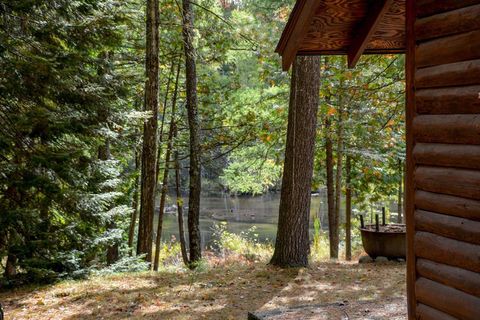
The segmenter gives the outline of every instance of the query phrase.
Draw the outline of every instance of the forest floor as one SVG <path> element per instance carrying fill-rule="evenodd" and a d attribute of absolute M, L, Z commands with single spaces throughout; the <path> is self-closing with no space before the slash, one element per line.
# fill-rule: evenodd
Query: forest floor
<path fill-rule="evenodd" d="M 291 314 L 279 317 L 277 311 L 290 307 L 307 306 L 301 309 L 311 315 L 302 319 L 406 319 L 405 263 L 392 262 L 363 264 L 342 262 L 314 262 L 309 268 L 284 270 L 266 265 L 264 261 L 251 262 L 240 257 L 231 257 L 224 259 L 212 257 L 201 271 L 193 272 L 183 270 L 111 275 L 79 281 L 66 281 L 48 286 L 24 288 L 0 293 L 0 299 L 5 311 L 6 320 L 23 319 L 180 319 L 246 319 L 248 312 L 261 312 L 276 310 L 277 316 L 271 319 L 298 319 L 298 309 L 292 309 Z"/>

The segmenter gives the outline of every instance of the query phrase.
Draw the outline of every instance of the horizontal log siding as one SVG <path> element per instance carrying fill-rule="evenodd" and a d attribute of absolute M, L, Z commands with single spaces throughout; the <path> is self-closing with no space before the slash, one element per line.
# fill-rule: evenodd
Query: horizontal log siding
<path fill-rule="evenodd" d="M 426 259 L 440 263 L 460 268 L 474 272 L 480 272 L 480 246 L 444 237 L 430 233 L 421 231 L 417 231 L 415 235 L 415 252 L 417 257 Z"/>
<path fill-rule="evenodd" d="M 468 219 L 478 221 L 480 221 L 480 201 L 454 196 L 423 191 L 417 189 L 415 193 L 416 205 L 417 209 L 421 209 L 425 210 Z"/>
<path fill-rule="evenodd" d="M 462 34 L 447 37 L 425 42 L 418 45 L 416 50 L 417 62 L 417 67 L 426 67 L 438 65 L 478 59 L 480 55 L 480 31 L 477 30 Z"/>
<path fill-rule="evenodd" d="M 477 18 L 480 16 L 480 5 L 475 5 L 439 14 L 423 19 L 417 21 L 415 28 L 416 37 L 417 41 L 421 41 L 433 39 L 440 37 L 444 37 L 457 34 L 464 33 L 480 29 L 480 19 Z"/>
<path fill-rule="evenodd" d="M 416 290 L 418 301 L 423 304 L 430 306 L 440 311 L 457 318 L 465 320 L 478 320 L 478 316 L 480 313 L 480 299 L 476 297 L 455 289 L 430 280 L 422 277 L 416 281 Z"/>
<path fill-rule="evenodd" d="M 418 259 L 417 264 L 417 270 L 419 275 L 447 286 L 457 289 L 474 296 L 480 297 L 480 274 L 462 269 L 431 261 L 424 259 Z"/>
<path fill-rule="evenodd" d="M 424 231 L 470 243 L 480 245 L 480 222 L 461 218 L 453 217 L 428 211 L 421 210 L 417 210 L 415 214 L 415 219 L 417 230 Z"/>
<path fill-rule="evenodd" d="M 416 46 L 415 51 L 415 111 L 412 128 L 414 138 L 413 159 L 415 165 L 414 174 L 414 217 L 412 223 L 415 228 L 413 244 L 415 256 L 415 297 L 416 301 L 415 316 L 419 319 L 480 319 L 480 27 L 480 0 L 416 0 L 417 18 L 415 25 Z"/>
<path fill-rule="evenodd" d="M 416 0 L 417 14 L 418 17 L 424 17 L 431 16 L 437 14 L 442 14 L 442 13 L 459 9 L 474 5 L 479 3 L 478 0 Z"/>
<path fill-rule="evenodd" d="M 417 142 L 424 143 L 464 144 L 480 145 L 480 114 L 470 115 L 456 114 L 454 115 L 420 115 L 415 118 L 413 122 L 413 128 L 416 139 Z"/>
<path fill-rule="evenodd" d="M 438 310 L 420 303 L 417 307 L 416 314 L 418 319 L 425 320 L 458 320 L 458 319 L 449 315 Z"/>
<path fill-rule="evenodd" d="M 428 92 L 424 93 L 421 89 L 429 88 L 452 87 L 476 85 L 480 84 L 480 59 L 472 60 L 459 62 L 420 69 L 416 74 L 416 79 L 417 97 L 420 93 L 423 97 L 428 97 Z"/>
<path fill-rule="evenodd" d="M 420 114 L 439 115 L 448 114 L 476 114 L 480 113 L 480 85 L 474 85 L 476 86 L 453 87 L 429 89 L 417 90 L 416 99 L 417 112 Z M 480 72 L 475 75 L 480 78 Z"/>
<path fill-rule="evenodd" d="M 480 199 L 480 171 L 476 170 L 469 170 L 453 168 L 419 166 L 415 171 L 415 181 L 417 189 L 430 192 L 444 194 L 473 199 Z"/>
<path fill-rule="evenodd" d="M 438 144 L 418 143 L 415 147 L 413 152 L 416 163 L 420 165 L 427 165 L 436 166 L 451 167 L 480 170 L 480 146 L 466 145 Z"/>

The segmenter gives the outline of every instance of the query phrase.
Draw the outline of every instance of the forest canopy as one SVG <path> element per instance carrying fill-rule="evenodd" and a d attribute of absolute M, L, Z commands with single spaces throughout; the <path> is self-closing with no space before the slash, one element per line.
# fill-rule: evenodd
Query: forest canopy
<path fill-rule="evenodd" d="M 3 281 L 11 285 L 29 282 L 50 282 L 63 278 L 82 277 L 106 268 L 113 272 L 143 270 L 160 257 L 145 260 L 146 251 L 137 252 L 138 228 L 145 217 L 144 193 L 142 166 L 148 161 L 153 173 L 150 201 L 157 217 L 164 209 L 156 203 L 163 197 L 188 214 L 188 229 L 195 227 L 194 205 L 185 203 L 182 197 L 192 192 L 192 163 L 197 156 L 202 192 L 221 192 L 240 195 L 258 195 L 281 190 L 289 105 L 290 73 L 281 71 L 281 62 L 274 49 L 294 3 L 290 0 L 232 0 L 160 1 L 157 20 L 149 14 L 146 0 L 13 0 L 0 2 L 0 262 L 4 275 Z M 401 189 L 405 145 L 404 130 L 404 57 L 395 55 L 362 57 L 356 69 L 347 69 L 345 58 L 339 56 L 321 57 L 319 106 L 312 192 L 317 192 L 327 185 L 325 142 L 333 142 L 333 156 L 351 160 L 350 176 L 355 205 L 362 210 L 370 209 L 372 204 L 397 199 L 399 184 Z M 155 125 L 150 159 L 145 159 L 147 123 L 154 121 Z M 147 66 L 155 63 L 158 58 L 158 91 L 154 90 Z M 161 227 L 151 225 L 150 243 L 171 240 L 161 238 Z M 190 262 L 184 248 L 184 262 L 194 269 L 201 256 L 190 250 Z M 155 38 L 144 26 L 148 20 L 158 33 L 158 51 L 151 51 Z M 149 105 L 148 93 L 159 101 Z M 191 142 L 196 124 L 198 140 Z M 347 187 L 342 179 L 340 190 L 343 194 Z"/>

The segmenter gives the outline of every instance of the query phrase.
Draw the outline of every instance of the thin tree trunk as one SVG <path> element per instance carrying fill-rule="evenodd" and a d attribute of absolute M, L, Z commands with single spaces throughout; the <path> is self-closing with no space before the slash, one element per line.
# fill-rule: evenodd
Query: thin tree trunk
<path fill-rule="evenodd" d="M 129 230 L 128 245 L 130 249 L 130 253 L 132 256 L 133 252 L 134 230 L 135 230 L 136 222 L 138 214 L 139 190 L 139 187 L 140 177 L 137 172 L 137 175 L 134 184 L 134 189 L 132 203 L 132 212 Z M 137 150 L 135 150 L 135 169 L 138 170 L 140 166 L 141 157 L 139 155 Z"/>
<path fill-rule="evenodd" d="M 282 184 L 278 227 L 274 254 L 270 264 L 282 267 L 290 267 L 307 266 L 310 249 L 309 242 L 309 227 L 311 192 L 311 182 L 313 170 L 314 149 L 319 98 L 320 72 L 320 57 L 297 57 L 293 67 L 291 84 L 290 99 L 284 169 Z"/>
<path fill-rule="evenodd" d="M 347 261 L 351 261 L 352 257 L 351 238 L 351 226 L 352 204 L 352 198 L 351 175 L 351 156 L 347 154 L 346 161 L 346 221 L 345 225 L 346 239 L 346 253 L 345 257 Z"/>
<path fill-rule="evenodd" d="M 175 65 L 173 61 L 172 60 L 170 72 L 168 77 L 165 95 L 163 104 L 160 128 L 159 127 L 158 149 L 157 156 L 157 160 L 156 169 L 157 167 L 156 176 L 156 183 L 158 189 L 158 182 L 160 170 L 161 158 L 163 142 L 163 137 L 165 122 L 165 118 L 168 100 L 171 82 L 171 77 L 175 70 L 174 71 Z"/>
<path fill-rule="evenodd" d="M 183 207 L 184 203 L 181 191 L 181 184 L 180 163 L 179 158 L 178 145 L 174 151 L 175 178 L 176 186 L 175 185 L 176 197 L 176 202 L 178 214 L 179 238 L 181 249 L 182 258 L 185 265 L 188 266 L 190 265 L 190 261 L 188 256 L 185 237 L 183 214 Z M 178 139 L 177 138 L 178 132 L 178 126 L 175 126 L 174 136 L 174 140 Z M 180 72 L 180 64 L 178 70 Z M 179 73 L 178 71 L 177 75 L 178 77 Z M 178 78 L 177 81 L 178 84 Z"/>
<path fill-rule="evenodd" d="M 330 248 L 330 258 L 338 258 L 338 242 L 335 240 L 339 238 L 335 236 L 335 197 L 334 180 L 333 149 L 333 145 L 331 135 L 331 121 L 328 114 L 325 121 L 326 141 L 326 162 L 327 184 L 327 191 L 328 213 L 329 234 Z"/>
<path fill-rule="evenodd" d="M 339 103 L 338 115 L 337 138 L 337 163 L 336 168 L 335 191 L 335 209 L 334 238 L 336 256 L 332 258 L 338 258 L 339 232 L 340 218 L 342 199 L 342 186 L 343 164 L 343 144 L 344 140 L 343 133 L 343 110 L 342 93 L 340 93 L 338 101 Z M 343 84 L 341 80 L 340 87 L 343 88 Z"/>
<path fill-rule="evenodd" d="M 168 144 L 165 159 L 165 166 L 162 184 L 160 204 L 158 220 L 157 228 L 155 252 L 154 265 L 154 271 L 158 271 L 159 265 L 160 248 L 161 244 L 161 238 L 163 223 L 164 211 L 166 196 L 168 189 L 168 182 L 169 168 L 170 158 L 172 146 L 173 134 L 175 123 L 173 123 L 173 117 L 170 126 L 171 126 L 168 138 Z"/>
<path fill-rule="evenodd" d="M 188 227 L 190 247 L 190 268 L 195 268 L 197 263 L 201 260 L 201 238 L 199 224 L 201 187 L 201 159 L 200 130 L 197 101 L 196 51 L 193 44 L 194 38 L 194 18 L 192 5 L 189 0 L 183 0 L 183 15 L 182 19 L 184 46 L 186 61 L 186 88 L 187 106 L 188 124 L 190 136 L 190 140 L 189 199 L 188 222 Z"/>
<path fill-rule="evenodd" d="M 156 246 L 154 262 L 154 271 L 158 271 L 159 266 L 159 262 L 162 231 L 166 196 L 168 189 L 168 181 L 170 161 L 171 152 L 173 147 L 173 138 L 176 131 L 176 123 L 175 119 L 176 115 L 176 109 L 178 89 L 178 85 L 180 69 L 180 62 L 178 66 L 174 93 L 172 103 L 171 118 L 168 138 L 168 142 L 167 149 L 165 157 L 165 166 L 163 180 L 162 184 L 160 204 L 156 238 Z"/>
<path fill-rule="evenodd" d="M 190 263 L 186 247 L 186 244 L 184 228 L 183 211 L 183 207 L 184 201 L 181 192 L 181 187 L 180 166 L 179 159 L 178 150 L 175 149 L 174 156 L 175 165 L 176 195 L 176 201 L 178 213 L 179 238 L 181 248 L 182 258 L 185 265 L 189 266 Z M 177 132 L 175 132 L 175 139 L 177 135 Z"/>
<path fill-rule="evenodd" d="M 155 207 L 156 173 L 157 139 L 158 115 L 158 102 L 159 62 L 158 58 L 159 52 L 159 0 L 147 0 L 146 21 L 146 68 L 147 80 L 145 86 L 145 110 L 151 112 L 151 117 L 144 123 L 142 160 L 141 194 L 139 228 L 137 250 L 138 254 L 146 254 L 146 261 L 151 262 L 152 258 L 153 222 Z"/>
<path fill-rule="evenodd" d="M 403 165 L 402 160 L 398 159 L 398 164 L 400 176 L 398 188 L 398 200 L 397 198 L 398 204 L 398 210 L 397 221 L 398 223 L 402 223 L 403 221 L 403 209 L 402 202 L 403 194 L 402 196 L 403 174 L 403 170 L 404 166 Z"/>

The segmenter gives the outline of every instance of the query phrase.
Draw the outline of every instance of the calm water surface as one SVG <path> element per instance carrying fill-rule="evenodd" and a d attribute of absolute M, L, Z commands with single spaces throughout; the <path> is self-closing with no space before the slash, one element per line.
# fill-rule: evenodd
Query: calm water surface
<path fill-rule="evenodd" d="M 266 242 L 273 242 L 276 235 L 280 197 L 280 193 L 272 193 L 261 196 L 233 196 L 226 194 L 206 195 L 201 197 L 200 226 L 202 237 L 202 245 L 206 246 L 210 245 L 212 240 L 213 226 L 223 221 L 227 222 L 227 227 L 228 231 L 238 234 L 248 231 L 251 227 L 255 226 L 259 241 Z M 167 241 L 173 237 L 178 238 L 178 231 L 177 212 L 174 206 L 175 198 L 172 194 L 167 201 L 167 208 L 164 220 L 162 236 L 163 241 Z M 312 195 L 311 202 L 311 217 L 319 217 L 325 226 L 326 222 L 326 201 L 324 192 L 316 195 Z M 187 230 L 187 217 L 186 216 L 187 210 L 185 207 L 185 230 Z M 188 204 L 188 198 L 185 198 L 183 203 Z"/>

